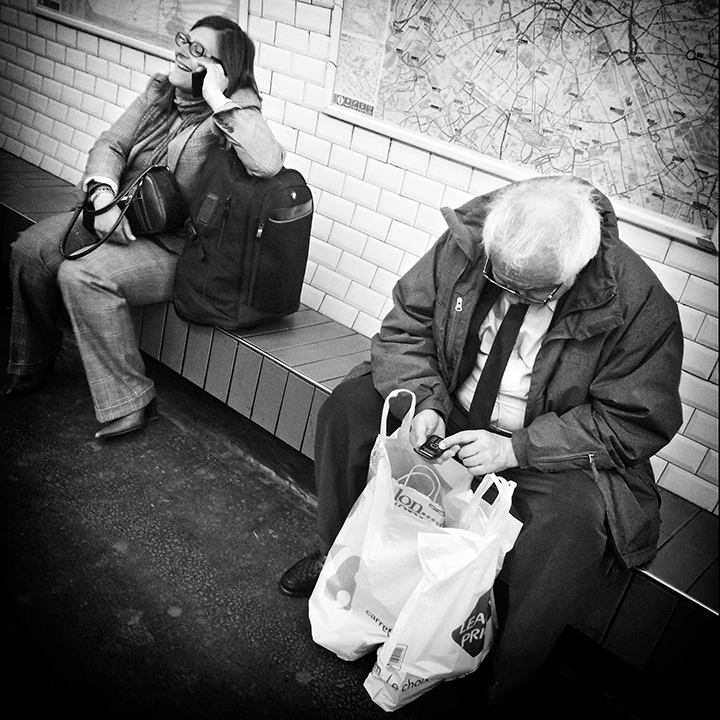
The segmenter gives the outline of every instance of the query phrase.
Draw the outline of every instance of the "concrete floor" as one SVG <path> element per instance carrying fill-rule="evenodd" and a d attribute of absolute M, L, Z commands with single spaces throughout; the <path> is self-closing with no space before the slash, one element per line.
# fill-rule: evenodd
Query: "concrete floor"
<path fill-rule="evenodd" d="M 290 478 L 307 491 L 312 485 L 312 464 L 224 405 L 150 359 L 147 370 L 158 386 L 160 419 L 138 433 L 103 443 L 92 439 L 97 426 L 76 347 L 70 338 L 60 355 L 52 382 L 34 395 L 19 399 L 0 398 L 0 473 L 2 477 L 2 560 L 5 664 L 3 704 L 25 718 L 52 717 L 66 712 L 76 719 L 135 718 L 172 719 L 280 718 L 348 720 L 385 717 L 361 686 L 373 663 L 373 655 L 350 665 L 312 642 L 305 601 L 281 596 L 276 586 L 280 572 L 314 546 L 313 502 L 290 484 Z M 591 653 L 576 638 L 555 653 L 529 700 L 533 712 L 549 711 L 555 717 L 642 718 L 643 698 L 628 690 L 632 676 Z M 442 685 L 395 714 L 408 719 L 464 717 L 474 704 L 477 683 L 471 677 Z M 7 316 L 3 316 L 0 361 L 5 365 L 9 332 Z"/>

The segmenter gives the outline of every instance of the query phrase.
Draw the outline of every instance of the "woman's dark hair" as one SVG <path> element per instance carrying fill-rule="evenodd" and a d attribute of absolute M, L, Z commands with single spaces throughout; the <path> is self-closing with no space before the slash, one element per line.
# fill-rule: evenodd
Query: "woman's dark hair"
<path fill-rule="evenodd" d="M 218 54 L 224 66 L 229 83 L 224 95 L 229 97 L 239 88 L 250 88 L 259 96 L 259 92 L 254 75 L 254 68 L 255 48 L 253 42 L 237 23 L 223 16 L 214 15 L 205 17 L 196 22 L 191 29 L 206 27 L 216 31 L 218 36 Z"/>

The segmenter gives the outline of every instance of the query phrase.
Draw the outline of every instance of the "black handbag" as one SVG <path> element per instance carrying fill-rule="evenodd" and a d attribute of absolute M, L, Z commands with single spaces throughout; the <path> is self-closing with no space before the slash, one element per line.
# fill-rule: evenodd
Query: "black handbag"
<path fill-rule="evenodd" d="M 81 258 L 99 248 L 119 225 L 123 217 L 127 217 L 132 232 L 136 235 L 146 236 L 175 230 L 183 226 L 188 216 L 188 208 L 173 173 L 168 167 L 161 165 L 152 165 L 141 172 L 128 178 L 118 194 L 111 203 L 97 211 L 87 197 L 76 208 L 69 225 L 60 243 L 60 251 L 64 258 L 71 260 Z M 73 252 L 68 252 L 65 247 L 71 230 L 81 212 L 83 216 L 83 224 L 90 233 L 94 234 L 94 218 L 116 206 L 121 207 L 121 214 L 106 237 Z"/>

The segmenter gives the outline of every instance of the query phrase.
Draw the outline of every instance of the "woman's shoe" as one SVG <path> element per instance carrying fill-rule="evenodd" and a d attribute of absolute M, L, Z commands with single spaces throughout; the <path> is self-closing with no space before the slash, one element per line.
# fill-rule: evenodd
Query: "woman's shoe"
<path fill-rule="evenodd" d="M 17 397 L 31 393 L 39 389 L 45 382 L 48 376 L 48 370 L 44 369 L 41 371 L 27 375 L 12 375 L 11 380 L 4 392 L 6 396 Z"/>
<path fill-rule="evenodd" d="M 95 439 L 106 439 L 117 436 L 126 434 L 143 428 L 148 421 L 157 419 L 158 416 L 156 404 L 154 397 L 144 408 L 117 419 L 109 422 L 95 434 Z"/>
<path fill-rule="evenodd" d="M 58 351 L 50 357 L 45 367 L 36 372 L 24 375 L 11 374 L 11 380 L 4 390 L 5 395 L 11 397 L 17 397 L 31 393 L 43 386 L 53 372 L 58 353 Z"/>

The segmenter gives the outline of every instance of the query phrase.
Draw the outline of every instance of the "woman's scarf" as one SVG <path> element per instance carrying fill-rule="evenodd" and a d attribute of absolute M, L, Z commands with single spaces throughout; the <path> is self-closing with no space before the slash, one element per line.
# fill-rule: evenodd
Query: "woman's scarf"
<path fill-rule="evenodd" d="M 166 77 L 161 77 L 148 89 L 149 99 L 148 107 L 139 125 L 131 156 L 126 167 L 135 165 L 139 156 L 143 157 L 143 167 L 162 162 L 166 158 L 168 146 L 172 140 L 188 127 L 197 126 L 212 115 L 212 111 L 203 98 L 196 98 L 175 88 Z"/>

